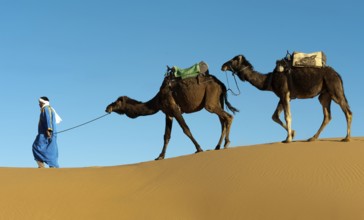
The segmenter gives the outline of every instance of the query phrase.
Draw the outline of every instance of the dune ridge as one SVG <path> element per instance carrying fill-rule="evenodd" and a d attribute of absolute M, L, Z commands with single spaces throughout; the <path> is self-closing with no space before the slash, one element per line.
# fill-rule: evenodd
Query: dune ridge
<path fill-rule="evenodd" d="M 275 143 L 241 147 L 232 147 L 226 150 L 212 151 L 166 159 L 161 161 L 150 161 L 136 164 L 108 167 L 48 169 L 22 168 L 0 168 L 1 179 L 0 188 L 0 213 L 1 219 L 127 219 L 278 219 L 316 220 L 333 219 L 364 219 L 364 137 L 354 137 L 350 143 L 340 142 L 337 138 L 321 139 L 315 142 L 294 142 L 289 144 Z"/>

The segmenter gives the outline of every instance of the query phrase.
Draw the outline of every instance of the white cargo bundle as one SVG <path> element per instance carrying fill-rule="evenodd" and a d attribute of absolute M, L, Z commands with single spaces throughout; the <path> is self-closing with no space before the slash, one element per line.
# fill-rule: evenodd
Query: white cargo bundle
<path fill-rule="evenodd" d="M 309 54 L 305 53 L 297 52 L 293 52 L 293 64 L 291 64 L 295 67 L 324 67 L 326 64 L 326 55 L 321 51 L 318 52 L 310 53 Z"/>

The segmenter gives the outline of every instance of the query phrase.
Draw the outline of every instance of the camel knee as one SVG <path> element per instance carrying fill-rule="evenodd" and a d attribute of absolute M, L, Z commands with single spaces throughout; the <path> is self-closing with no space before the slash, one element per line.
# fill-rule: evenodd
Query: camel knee
<path fill-rule="evenodd" d="M 352 121 L 352 112 L 349 110 L 348 110 L 345 115 L 346 115 L 347 121 L 350 122 Z"/>
<path fill-rule="evenodd" d="M 279 117 L 275 112 L 272 116 L 272 120 L 277 123 L 280 123 L 280 121 Z"/>
<path fill-rule="evenodd" d="M 324 121 L 326 125 L 327 124 L 332 120 L 332 117 L 330 116 L 324 119 L 326 120 Z"/>
<path fill-rule="evenodd" d="M 225 115 L 227 115 L 226 120 L 228 125 L 232 124 L 232 122 L 234 118 L 232 115 L 228 114 Z"/>
<path fill-rule="evenodd" d="M 324 120 L 323 121 L 324 125 L 328 124 L 332 119 L 332 116 L 330 110 L 329 112 L 325 112 L 324 115 Z"/>
<path fill-rule="evenodd" d="M 328 124 L 331 120 L 332 119 L 331 114 L 325 114 L 324 116 L 323 123 L 324 125 Z"/>
<path fill-rule="evenodd" d="M 281 121 L 278 114 L 273 114 L 272 116 L 272 120 L 283 127 L 283 128 L 287 130 L 287 126 Z"/>

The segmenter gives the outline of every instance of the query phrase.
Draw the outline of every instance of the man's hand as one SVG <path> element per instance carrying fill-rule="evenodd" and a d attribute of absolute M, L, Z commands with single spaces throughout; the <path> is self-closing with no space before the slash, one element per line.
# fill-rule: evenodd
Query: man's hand
<path fill-rule="evenodd" d="M 47 138 L 51 138 L 52 135 L 52 131 L 51 130 L 47 130 L 47 133 L 46 131 Z"/>

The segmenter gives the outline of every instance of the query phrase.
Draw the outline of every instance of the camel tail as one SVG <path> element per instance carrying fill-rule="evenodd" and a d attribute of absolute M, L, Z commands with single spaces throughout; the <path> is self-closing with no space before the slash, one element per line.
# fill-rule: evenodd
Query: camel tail
<path fill-rule="evenodd" d="M 225 103 L 229 110 L 233 112 L 234 115 L 236 112 L 239 112 L 239 110 L 231 105 L 228 100 L 227 97 L 227 92 L 225 91 L 224 95 L 223 93 L 223 98 Z"/>
<path fill-rule="evenodd" d="M 228 102 L 227 91 L 225 85 L 223 85 L 223 94 L 221 96 L 222 100 L 220 101 L 223 101 L 222 104 L 225 103 L 228 109 L 235 114 L 237 112 L 239 112 L 239 110 L 231 105 L 229 101 Z"/>
<path fill-rule="evenodd" d="M 224 102 L 225 103 L 228 109 L 235 114 L 237 112 L 239 112 L 239 110 L 231 105 L 228 100 L 227 95 L 227 89 L 225 85 L 213 75 L 210 75 L 210 77 L 212 77 L 215 81 L 216 82 L 220 85 L 222 89 L 222 93 L 220 97 L 220 101 L 222 106 L 224 106 Z"/>

